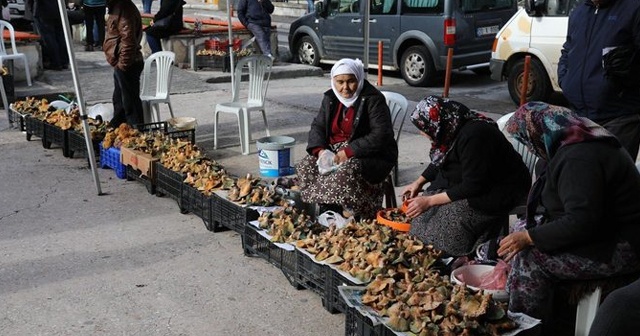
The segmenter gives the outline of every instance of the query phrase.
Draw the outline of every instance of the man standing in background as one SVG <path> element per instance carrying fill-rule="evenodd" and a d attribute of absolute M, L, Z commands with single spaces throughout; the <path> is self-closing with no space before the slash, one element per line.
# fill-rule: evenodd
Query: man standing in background
<path fill-rule="evenodd" d="M 564 95 L 576 113 L 582 117 L 586 117 L 603 126 L 617 137 L 635 162 L 640 144 L 640 87 L 639 74 L 633 74 L 632 65 L 640 62 L 640 0 L 591 0 L 578 4 L 572 12 L 569 18 L 567 38 L 562 50 L 558 66 L 558 80 Z M 608 63 L 619 66 L 614 72 L 604 59 L 607 52 L 622 55 L 619 51 L 624 49 L 630 50 L 626 60 L 624 56 L 613 62 Z M 610 74 L 626 72 L 626 80 Z"/>
<path fill-rule="evenodd" d="M 143 123 L 142 103 L 140 99 L 140 76 L 144 66 L 140 43 L 142 38 L 142 26 L 140 12 L 131 0 L 106 0 L 109 11 L 105 40 L 103 46 L 105 57 L 109 64 L 114 67 L 114 90 L 113 94 L 114 116 L 109 124 L 114 128 L 125 122 L 132 126 Z"/>
<path fill-rule="evenodd" d="M 237 11 L 238 18 L 245 27 L 252 32 L 263 54 L 273 58 L 271 51 L 271 45 L 270 41 L 271 35 L 271 15 L 274 10 L 274 6 L 270 0 L 239 0 Z"/>

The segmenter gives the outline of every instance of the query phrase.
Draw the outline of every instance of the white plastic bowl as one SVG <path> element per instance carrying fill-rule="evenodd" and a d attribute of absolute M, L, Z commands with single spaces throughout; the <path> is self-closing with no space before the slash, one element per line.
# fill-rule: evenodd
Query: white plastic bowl
<path fill-rule="evenodd" d="M 178 130 L 188 130 L 193 129 L 196 127 L 197 123 L 196 118 L 190 117 L 177 117 L 175 118 L 171 118 L 167 120 L 169 124 L 170 125 L 174 128 Z"/>
<path fill-rule="evenodd" d="M 49 105 L 52 106 L 58 110 L 66 110 L 69 106 L 70 104 L 64 101 L 60 100 L 57 100 L 50 102 Z"/>
<path fill-rule="evenodd" d="M 509 296 L 505 289 L 484 289 L 480 287 L 481 277 L 485 274 L 492 272 L 495 266 L 490 265 L 486 265 L 475 264 L 471 265 L 465 265 L 453 270 L 450 277 L 452 282 L 458 284 L 462 284 L 461 278 L 465 280 L 464 282 L 469 289 L 477 290 L 483 289 L 485 294 L 492 294 L 493 299 L 497 301 L 508 301 Z"/>

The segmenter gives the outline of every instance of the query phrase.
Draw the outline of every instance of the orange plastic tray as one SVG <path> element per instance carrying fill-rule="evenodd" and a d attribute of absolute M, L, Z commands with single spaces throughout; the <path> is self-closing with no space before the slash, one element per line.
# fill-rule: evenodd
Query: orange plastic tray
<path fill-rule="evenodd" d="M 409 223 L 400 222 L 396 222 L 386 219 L 383 215 L 385 210 L 380 210 L 377 214 L 377 222 L 383 225 L 389 226 L 390 227 L 396 230 L 404 232 L 408 232 L 410 230 L 411 224 Z M 403 212 L 406 210 L 406 203 L 403 203 L 403 204 L 400 210 Z"/>

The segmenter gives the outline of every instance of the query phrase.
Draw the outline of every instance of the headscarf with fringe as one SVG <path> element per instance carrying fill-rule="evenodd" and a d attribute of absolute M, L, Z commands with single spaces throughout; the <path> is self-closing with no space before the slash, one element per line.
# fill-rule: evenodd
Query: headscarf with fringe
<path fill-rule="evenodd" d="M 432 146 L 430 152 L 431 165 L 440 166 L 452 148 L 459 131 L 466 122 L 470 120 L 479 120 L 496 125 L 493 120 L 483 115 L 471 110 L 464 105 L 458 102 L 436 96 L 429 96 L 419 102 L 410 117 L 413 124 L 421 131 L 427 134 L 432 139 Z"/>

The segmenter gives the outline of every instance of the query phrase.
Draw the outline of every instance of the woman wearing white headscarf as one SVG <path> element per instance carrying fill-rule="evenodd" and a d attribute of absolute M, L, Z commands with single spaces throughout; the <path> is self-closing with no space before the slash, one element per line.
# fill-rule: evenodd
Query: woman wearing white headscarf
<path fill-rule="evenodd" d="M 297 173 L 300 180 L 301 195 L 304 202 L 320 204 L 320 208 L 336 210 L 340 208 L 360 218 L 374 218 L 377 210 L 381 207 L 383 195 L 382 182 L 397 162 L 398 151 L 389 110 L 385 98 L 381 92 L 364 79 L 364 69 L 361 60 L 342 59 L 333 66 L 331 73 L 331 90 L 326 91 L 319 113 L 313 121 L 309 132 L 307 149 L 308 155 L 297 165 Z M 334 156 L 333 161 L 336 169 L 328 173 L 321 174 L 318 168 L 318 159 Z"/>

